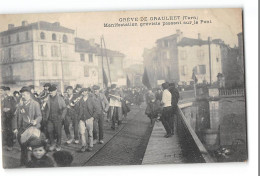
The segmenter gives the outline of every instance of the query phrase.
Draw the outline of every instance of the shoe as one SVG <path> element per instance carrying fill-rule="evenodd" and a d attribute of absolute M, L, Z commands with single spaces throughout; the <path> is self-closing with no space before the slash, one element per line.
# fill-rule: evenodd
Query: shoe
<path fill-rule="evenodd" d="M 73 140 L 74 139 L 70 139 L 66 141 L 67 144 L 71 144 Z"/>
<path fill-rule="evenodd" d="M 103 144 L 104 142 L 105 141 L 101 140 L 100 139 L 99 144 Z"/>
<path fill-rule="evenodd" d="M 172 136 L 171 134 L 168 134 L 163 137 L 168 138 Z"/>
<path fill-rule="evenodd" d="M 86 146 L 82 146 L 80 150 L 78 152 L 82 153 L 86 151 Z"/>
<path fill-rule="evenodd" d="M 97 140 L 95 138 L 93 141 L 93 145 L 97 144 Z"/>
<path fill-rule="evenodd" d="M 112 130 L 115 130 L 115 127 L 111 127 Z"/>
<path fill-rule="evenodd" d="M 75 140 L 74 142 L 75 144 L 79 144 L 79 140 Z"/>
<path fill-rule="evenodd" d="M 89 152 L 90 152 L 94 149 L 92 147 L 88 147 L 87 150 Z"/>
<path fill-rule="evenodd" d="M 56 151 L 61 151 L 62 148 L 59 146 L 57 146 L 56 149 Z"/>
<path fill-rule="evenodd" d="M 51 145 L 49 148 L 49 152 L 50 150 L 51 152 L 55 150 L 56 146 L 55 148 L 55 145 Z"/>

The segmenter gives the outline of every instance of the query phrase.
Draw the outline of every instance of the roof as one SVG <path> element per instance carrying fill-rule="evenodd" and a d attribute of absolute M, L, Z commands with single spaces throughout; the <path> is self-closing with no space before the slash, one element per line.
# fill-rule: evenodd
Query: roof
<path fill-rule="evenodd" d="M 40 21 L 33 23 L 23 26 L 14 27 L 11 29 L 9 29 L 6 31 L 1 32 L 0 35 L 1 36 L 13 34 L 19 32 L 27 31 L 30 30 L 34 29 L 39 30 L 53 31 L 57 32 L 72 33 L 72 35 L 75 31 L 71 29 L 62 26 L 61 27 L 59 22 L 51 23 L 43 21 Z"/>
<path fill-rule="evenodd" d="M 177 45 L 180 46 L 191 46 L 198 45 L 202 46 L 200 45 L 204 45 L 208 44 L 208 40 L 197 39 L 191 38 L 183 37 L 180 42 L 179 41 Z M 224 41 L 220 39 L 215 39 L 210 42 L 212 43 L 221 45 L 225 45 Z"/>
<path fill-rule="evenodd" d="M 101 56 L 101 54 L 103 51 L 103 55 L 107 54 L 108 57 L 124 57 L 125 55 L 117 51 L 113 51 L 113 50 L 106 49 L 102 51 L 101 52 L 101 49 L 99 45 L 95 43 L 91 44 L 89 40 L 87 40 L 80 38 L 75 38 L 75 51 L 77 52 L 94 53 L 98 56 Z"/>
<path fill-rule="evenodd" d="M 173 38 L 177 38 L 178 36 L 178 34 L 172 34 L 174 35 L 167 36 L 156 40 L 156 43 L 162 40 L 172 39 Z"/>
<path fill-rule="evenodd" d="M 78 52 L 93 53 L 97 53 L 97 48 L 96 46 L 92 46 L 89 41 L 81 38 L 75 38 L 75 51 Z"/>

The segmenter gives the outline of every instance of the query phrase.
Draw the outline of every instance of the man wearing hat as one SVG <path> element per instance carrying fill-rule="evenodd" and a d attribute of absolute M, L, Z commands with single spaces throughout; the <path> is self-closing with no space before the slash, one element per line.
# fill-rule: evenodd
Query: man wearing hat
<path fill-rule="evenodd" d="M 45 83 L 43 87 L 44 87 L 44 89 L 39 95 L 40 98 L 49 94 L 49 91 L 48 90 L 51 85 L 50 83 Z"/>
<path fill-rule="evenodd" d="M 73 94 L 73 87 L 71 86 L 67 86 L 66 89 L 67 96 L 64 98 L 66 106 L 67 106 L 67 111 L 64 122 L 64 128 L 67 138 L 66 144 L 71 144 L 73 140 L 73 139 L 71 136 L 69 128 L 70 126 L 71 121 L 74 129 L 74 143 L 78 144 L 79 142 L 79 136 L 78 125 L 79 121 L 77 117 L 78 115 L 77 116 L 78 111 L 75 109 L 78 109 L 78 100 L 81 98 L 77 96 L 79 95 Z"/>
<path fill-rule="evenodd" d="M 109 107 L 110 105 L 109 116 L 110 116 L 112 120 L 112 125 L 111 127 L 114 131 L 116 122 L 120 125 L 122 120 L 122 106 L 121 99 L 122 101 L 121 94 L 116 88 L 116 84 L 112 84 L 111 86 L 111 90 L 109 94 L 110 100 Z"/>
<path fill-rule="evenodd" d="M 82 88 L 80 92 L 83 96 L 80 100 L 79 103 L 79 120 L 80 118 L 79 125 L 79 131 L 81 138 L 82 142 L 82 146 L 79 152 L 92 151 L 93 145 L 93 125 L 94 119 L 98 117 L 99 109 L 99 108 L 96 103 L 90 95 L 90 88 Z M 87 132 L 88 142 L 88 148 L 87 146 L 86 137 L 85 133 Z"/>
<path fill-rule="evenodd" d="M 50 94 L 47 103 L 46 117 L 47 119 L 47 129 L 51 145 L 49 149 L 51 151 L 53 151 L 55 148 L 57 151 L 61 150 L 61 146 L 62 128 L 62 123 L 65 118 L 65 117 L 67 110 L 65 102 L 61 95 L 57 94 L 57 89 L 56 85 L 51 85 L 48 90 L 49 90 Z M 55 136 L 57 137 L 57 141 L 55 145 L 54 135 Z"/>
<path fill-rule="evenodd" d="M 99 111 L 97 119 L 95 119 L 94 124 L 93 134 L 94 140 L 94 144 L 96 143 L 98 138 L 97 135 L 97 130 L 99 133 L 99 143 L 102 144 L 104 143 L 103 138 L 103 132 L 104 116 L 107 112 L 109 108 L 109 104 L 108 101 L 103 93 L 100 92 L 100 87 L 96 85 L 93 86 L 94 96 L 93 94 L 94 99 L 99 107 Z"/>
<path fill-rule="evenodd" d="M 13 147 L 13 139 L 12 122 L 14 118 L 14 113 L 16 109 L 16 102 L 10 91 L 10 89 L 9 87 L 5 87 L 3 88 L 4 92 L 4 96 L 2 102 L 2 124 L 3 144 L 6 145 L 7 145 L 7 150 L 11 151 Z"/>
<path fill-rule="evenodd" d="M 22 87 L 22 89 L 20 91 L 22 97 L 22 101 L 19 104 L 16 112 L 17 112 L 15 117 L 19 119 L 18 120 L 16 119 L 13 120 L 13 126 L 14 132 L 15 134 L 19 134 L 18 137 L 19 138 L 22 131 L 24 131 L 27 127 L 32 125 L 39 129 L 42 118 L 40 107 L 39 103 L 35 101 L 31 98 L 31 89 L 28 87 Z M 25 165 L 27 162 L 27 146 L 23 144 L 20 144 L 21 148 L 21 166 Z"/>

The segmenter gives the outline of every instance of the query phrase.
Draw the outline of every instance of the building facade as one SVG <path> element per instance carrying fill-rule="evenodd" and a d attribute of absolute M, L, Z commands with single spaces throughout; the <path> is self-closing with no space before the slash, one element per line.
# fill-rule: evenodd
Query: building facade
<path fill-rule="evenodd" d="M 176 34 L 171 35 L 157 40 L 156 43 L 156 47 L 149 49 L 145 49 L 143 54 L 144 60 L 144 66 L 146 67 L 150 81 L 153 87 L 160 85 L 157 83 L 166 81 L 178 83 L 176 84 L 181 85 L 189 85 L 194 83 L 193 76 L 193 71 L 199 83 L 216 84 L 219 80 L 220 75 L 225 77 L 228 72 L 228 66 L 226 63 L 233 59 L 237 57 L 237 55 L 231 52 L 231 48 L 227 45 L 220 39 L 216 39 L 212 40 L 209 36 L 208 40 L 202 40 L 199 32 L 197 38 L 190 38 L 184 37 L 182 32 L 180 30 L 176 30 Z"/>
<path fill-rule="evenodd" d="M 29 24 L 27 21 L 23 21 L 21 26 L 16 27 L 12 24 L 8 24 L 8 30 L 0 33 L 1 43 L 0 47 L 1 59 L 1 69 L 2 77 L 1 84 L 14 84 L 20 86 L 29 85 L 42 86 L 44 83 L 49 82 L 57 84 L 58 86 L 71 84 L 71 82 L 76 81 L 77 76 L 77 72 L 74 72 L 76 65 L 74 60 L 75 56 L 74 47 L 75 49 L 74 36 L 74 30 L 63 27 L 58 22 L 52 23 L 41 21 Z"/>

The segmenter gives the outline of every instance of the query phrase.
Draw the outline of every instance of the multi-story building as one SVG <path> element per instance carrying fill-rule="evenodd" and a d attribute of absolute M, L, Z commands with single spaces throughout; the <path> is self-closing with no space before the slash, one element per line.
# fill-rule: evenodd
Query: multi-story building
<path fill-rule="evenodd" d="M 131 86 L 135 87 L 139 87 L 143 86 L 142 82 L 142 78 L 144 71 L 144 69 L 143 64 L 134 64 L 124 69 L 130 81 L 131 85 Z"/>
<path fill-rule="evenodd" d="M 194 71 L 199 83 L 213 83 L 218 81 L 218 75 L 223 74 L 224 70 L 228 69 L 224 63 L 226 62 L 230 55 L 228 54 L 230 47 L 225 44 L 221 39 L 216 39 L 212 40 L 209 36 L 208 40 L 202 40 L 200 34 L 198 34 L 198 38 L 191 38 L 183 37 L 181 30 L 176 30 L 176 34 L 156 40 L 157 47 L 150 49 L 145 49 L 143 54 L 144 60 L 144 66 L 146 67 L 149 77 L 150 81 L 153 86 L 157 86 L 156 82 L 165 81 L 178 83 L 180 85 L 188 85 L 194 82 L 192 76 Z"/>
<path fill-rule="evenodd" d="M 99 71 L 98 67 L 99 67 L 98 63 L 97 50 L 97 46 L 94 41 L 93 39 L 89 40 L 87 40 L 79 38 L 75 38 L 75 45 L 76 59 L 78 62 L 77 66 L 77 70 L 80 72 L 78 80 L 78 84 L 80 84 L 87 87 L 95 84 L 99 84 L 99 74 L 98 76 Z"/>
<path fill-rule="evenodd" d="M 23 21 L 21 26 L 16 27 L 12 24 L 7 25 L 9 29 L 0 33 L 0 61 L 2 78 L 1 83 L 4 84 L 13 84 L 22 86 L 31 84 L 37 86 L 41 86 L 47 82 L 55 83 L 60 86 L 61 84 L 68 85 L 75 81 L 78 75 L 74 58 L 75 56 L 74 30 L 61 26 L 59 22 L 52 23 L 41 21 L 29 24 L 27 21 Z"/>

